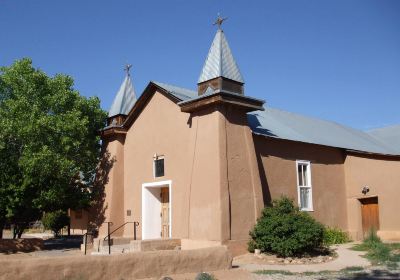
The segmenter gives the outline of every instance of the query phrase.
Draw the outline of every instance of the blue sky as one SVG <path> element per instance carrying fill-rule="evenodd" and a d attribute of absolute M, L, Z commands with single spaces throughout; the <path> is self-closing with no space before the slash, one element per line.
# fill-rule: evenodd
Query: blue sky
<path fill-rule="evenodd" d="M 223 1 L 212 0 L 192 1 L 185 0 L 135 1 L 98 1 L 86 0 L 42 1 L 0 0 L 0 65 L 10 65 L 14 60 L 24 57 L 31 57 L 35 65 L 49 74 L 64 73 L 72 76 L 75 80 L 75 88 L 87 96 L 97 95 L 101 98 L 103 108 L 108 110 L 115 95 L 124 77 L 123 67 L 126 62 L 133 64 L 133 77 L 136 91 L 139 95 L 150 80 L 163 82 L 194 89 L 203 64 L 216 30 L 212 24 L 218 11 L 229 18 L 223 27 L 235 57 L 246 82 L 244 94 L 266 100 L 268 106 L 334 121 L 361 129 L 367 129 L 400 123 L 400 0 L 297 0 Z"/>

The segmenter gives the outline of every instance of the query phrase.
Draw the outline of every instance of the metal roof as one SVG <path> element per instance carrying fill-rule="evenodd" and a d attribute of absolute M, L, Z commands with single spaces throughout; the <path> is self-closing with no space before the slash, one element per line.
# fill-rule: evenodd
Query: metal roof
<path fill-rule="evenodd" d="M 239 82 L 244 83 L 244 81 L 236 62 L 233 56 L 230 48 L 224 33 L 221 29 L 218 29 L 211 46 L 206 59 L 201 73 L 198 82 L 199 83 L 215 78 L 219 77 L 223 77 Z"/>
<path fill-rule="evenodd" d="M 322 120 L 267 107 L 266 106 L 265 111 L 257 111 L 248 113 L 248 118 L 249 124 L 254 133 L 276 138 L 328 146 L 370 153 L 375 153 L 389 155 L 400 155 L 398 151 L 389 146 L 365 132 L 338 124 L 334 122 Z"/>
<path fill-rule="evenodd" d="M 376 139 L 382 142 L 386 145 L 390 147 L 394 150 L 399 154 L 400 154 L 400 125 L 392 125 L 394 126 L 390 126 L 382 128 L 371 130 L 367 133 Z"/>
<path fill-rule="evenodd" d="M 197 96 L 198 98 L 198 93 L 195 91 L 188 89 L 171 85 L 159 82 L 153 81 L 151 82 L 153 83 L 160 87 L 164 89 L 176 97 L 176 98 L 181 100 L 182 101 L 196 98 Z"/>
<path fill-rule="evenodd" d="M 127 74 L 122 84 L 121 85 L 119 90 L 115 97 L 113 102 L 109 111 L 109 117 L 112 117 L 120 114 L 127 115 L 132 108 L 135 103 L 137 99 L 135 93 L 135 91 L 133 85 L 132 80 L 129 74 Z"/>

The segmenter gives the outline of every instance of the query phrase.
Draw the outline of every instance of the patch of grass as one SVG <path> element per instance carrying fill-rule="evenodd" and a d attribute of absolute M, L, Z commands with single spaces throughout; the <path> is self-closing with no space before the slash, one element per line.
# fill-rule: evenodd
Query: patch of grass
<path fill-rule="evenodd" d="M 345 268 L 339 271 L 342 272 L 346 273 L 351 272 L 356 272 L 363 271 L 364 269 L 363 267 L 359 266 L 352 266 Z"/>
<path fill-rule="evenodd" d="M 393 251 L 398 251 L 400 247 L 400 244 L 394 244 L 396 243 L 388 244 L 384 244 L 381 240 L 377 235 L 375 231 L 371 231 L 361 244 L 356 245 L 351 249 L 359 251 L 367 251 L 367 254 L 365 256 L 372 264 L 377 265 L 385 265 L 389 268 L 393 269 L 398 267 L 398 262 L 400 262 L 400 253 L 396 253 Z"/>
<path fill-rule="evenodd" d="M 260 270 L 255 272 L 253 272 L 257 274 L 270 275 L 278 274 L 285 275 L 295 275 L 295 273 L 289 271 L 281 270 Z"/>
<path fill-rule="evenodd" d="M 335 273 L 335 271 L 324 270 L 322 271 L 315 272 L 311 271 L 307 271 L 302 273 L 299 273 L 303 276 L 307 276 L 324 275 L 329 275 Z"/>

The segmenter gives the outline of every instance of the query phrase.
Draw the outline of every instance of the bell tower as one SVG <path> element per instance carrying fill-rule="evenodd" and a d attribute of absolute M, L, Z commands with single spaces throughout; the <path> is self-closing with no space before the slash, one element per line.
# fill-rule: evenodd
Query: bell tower
<path fill-rule="evenodd" d="M 220 91 L 237 94 L 244 95 L 244 81 L 237 64 L 233 56 L 227 40 L 221 27 L 222 23 L 228 18 L 222 18 L 219 16 L 213 25 L 218 25 L 218 29 L 211 46 L 206 59 L 198 81 L 198 95 L 211 94 Z"/>

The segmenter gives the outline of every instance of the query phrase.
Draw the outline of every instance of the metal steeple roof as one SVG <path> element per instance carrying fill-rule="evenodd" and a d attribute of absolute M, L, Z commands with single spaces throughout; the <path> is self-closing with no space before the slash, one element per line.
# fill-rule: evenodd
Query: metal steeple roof
<path fill-rule="evenodd" d="M 227 78 L 241 83 L 245 83 L 236 62 L 233 56 L 230 48 L 226 38 L 223 31 L 219 28 L 215 36 L 210 49 L 198 81 L 200 83 L 214 78 L 221 77 Z"/>
<path fill-rule="evenodd" d="M 109 111 L 109 117 L 112 117 L 120 114 L 124 115 L 128 115 L 129 111 L 131 110 L 137 99 L 135 93 L 131 77 L 130 78 L 129 69 L 131 67 L 127 67 L 127 74 L 115 98 Z"/>

